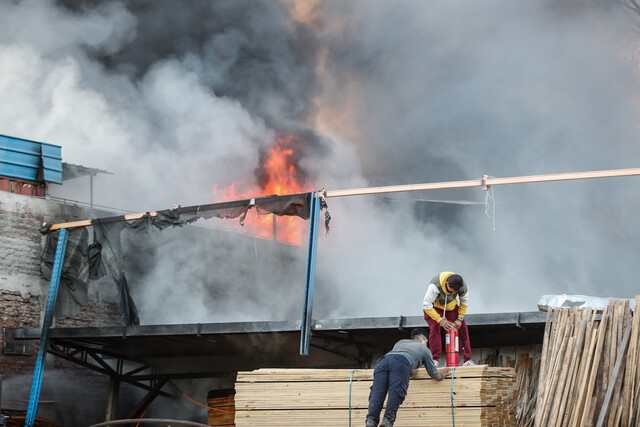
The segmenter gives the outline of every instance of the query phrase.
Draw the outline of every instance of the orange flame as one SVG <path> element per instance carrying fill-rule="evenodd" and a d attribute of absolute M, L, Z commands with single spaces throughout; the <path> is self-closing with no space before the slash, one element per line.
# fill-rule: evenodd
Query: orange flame
<path fill-rule="evenodd" d="M 241 183 L 233 183 L 222 190 L 223 195 L 221 201 L 244 199 L 272 195 L 282 195 L 302 193 L 312 191 L 313 187 L 309 181 L 305 178 L 297 164 L 297 159 L 301 146 L 301 140 L 296 136 L 279 133 L 273 144 L 261 157 L 259 166 L 256 171 L 259 188 L 253 191 L 241 191 L 236 187 L 243 187 Z M 247 230 L 259 237 L 271 239 L 299 246 L 302 242 L 304 223 L 300 218 L 292 216 L 278 216 L 271 214 L 258 214 L 253 209 L 246 218 L 244 223 Z M 217 186 L 214 186 L 214 193 L 217 193 Z"/>

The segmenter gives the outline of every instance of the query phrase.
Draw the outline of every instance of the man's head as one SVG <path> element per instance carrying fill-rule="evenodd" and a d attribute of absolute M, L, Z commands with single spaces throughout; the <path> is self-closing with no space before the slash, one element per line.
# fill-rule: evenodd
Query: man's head
<path fill-rule="evenodd" d="M 446 285 L 448 293 L 456 294 L 462 288 L 463 284 L 463 280 L 461 276 L 457 274 L 451 274 L 447 279 Z"/>
<path fill-rule="evenodd" d="M 411 331 L 411 338 L 417 341 L 419 341 L 426 346 L 428 345 L 428 340 L 427 335 L 424 329 L 420 328 L 416 328 Z"/>

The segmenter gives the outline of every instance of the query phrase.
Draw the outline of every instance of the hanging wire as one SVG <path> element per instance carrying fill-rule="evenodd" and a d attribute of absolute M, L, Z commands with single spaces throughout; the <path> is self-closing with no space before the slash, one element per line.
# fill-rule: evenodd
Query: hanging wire
<path fill-rule="evenodd" d="M 495 210 L 495 199 L 493 189 L 493 187 L 491 187 L 486 190 L 485 199 L 485 213 L 488 218 L 492 220 L 493 228 L 494 232 L 496 230 L 495 221 L 496 217 Z M 488 212 L 491 208 L 491 213 Z"/>

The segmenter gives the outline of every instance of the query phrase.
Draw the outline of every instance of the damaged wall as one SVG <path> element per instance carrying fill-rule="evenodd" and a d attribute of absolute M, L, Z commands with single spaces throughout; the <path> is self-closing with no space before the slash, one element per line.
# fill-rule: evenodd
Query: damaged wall
<path fill-rule="evenodd" d="M 86 209 L 22 195 L 0 192 L 0 327 L 3 332 L 0 336 L 0 374 L 3 378 L 2 387 L 2 409 L 26 410 L 32 382 L 38 343 L 33 341 L 14 341 L 10 335 L 4 333 L 5 328 L 40 328 L 43 319 L 49 282 L 42 277 L 40 255 L 45 241 L 39 230 L 43 222 L 63 222 L 85 219 L 91 216 Z M 95 412 L 92 419 L 99 419 L 105 412 L 107 378 L 77 366 L 72 366 L 64 360 L 48 356 L 41 397 L 47 403 L 39 406 L 38 415 L 66 425 L 75 425 L 76 416 L 86 416 L 87 408 L 74 407 L 73 402 L 84 400 L 87 389 L 79 386 L 91 384 L 96 393 L 89 398 L 93 403 L 86 407 Z M 117 306 L 113 300 L 115 293 L 96 289 L 92 286 L 88 294 L 88 303 L 75 315 L 54 319 L 54 324 L 60 326 L 97 326 L 114 323 L 118 318 Z M 83 393 L 83 399 L 77 393 Z"/>

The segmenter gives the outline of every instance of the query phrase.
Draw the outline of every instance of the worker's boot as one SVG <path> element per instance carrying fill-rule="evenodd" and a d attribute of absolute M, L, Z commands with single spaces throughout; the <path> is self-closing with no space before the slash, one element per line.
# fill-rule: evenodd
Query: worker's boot
<path fill-rule="evenodd" d="M 365 427 L 378 427 L 378 423 L 372 418 L 371 417 L 367 417 Z"/>
<path fill-rule="evenodd" d="M 382 419 L 382 421 L 379 426 L 380 427 L 393 427 L 394 421 L 389 418 L 385 417 Z"/>

